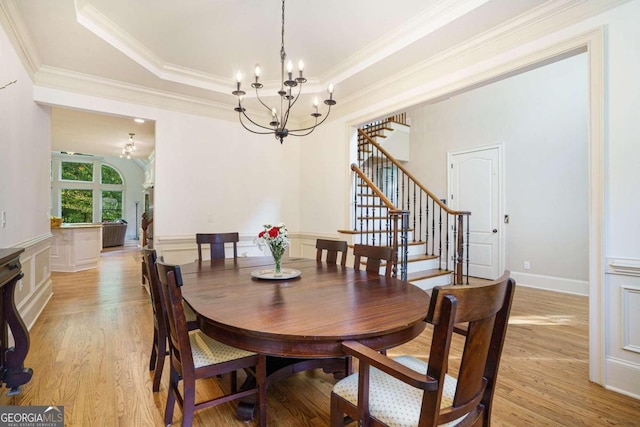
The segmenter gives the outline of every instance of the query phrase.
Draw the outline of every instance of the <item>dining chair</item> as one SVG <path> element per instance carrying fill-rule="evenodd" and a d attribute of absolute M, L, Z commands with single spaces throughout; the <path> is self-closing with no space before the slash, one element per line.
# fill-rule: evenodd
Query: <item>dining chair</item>
<path fill-rule="evenodd" d="M 225 259 L 225 243 L 233 243 L 233 249 L 234 259 L 237 259 L 237 242 L 239 242 L 239 233 L 235 232 L 228 233 L 196 233 L 196 240 L 198 251 L 198 261 L 203 261 L 202 252 L 202 244 L 210 244 L 210 259 Z"/>
<path fill-rule="evenodd" d="M 428 362 L 413 356 L 402 356 L 391 359 L 355 341 L 344 341 L 342 347 L 345 352 L 359 359 L 359 371 L 336 383 L 331 394 L 331 427 L 342 426 L 355 419 L 361 426 L 418 426 L 422 427 L 463 425 L 468 426 L 489 426 L 497 374 L 515 288 L 515 281 L 506 273 L 496 281 L 475 285 L 451 285 L 433 288 L 426 321 L 434 326 Z M 460 323 L 468 325 L 463 331 L 465 336 L 462 354 L 450 357 L 450 349 L 455 325 Z M 454 363 L 458 363 L 457 377 L 453 377 Z"/>
<path fill-rule="evenodd" d="M 266 356 L 233 347 L 212 339 L 201 331 L 187 331 L 181 293 L 182 279 L 180 266 L 157 262 L 158 275 L 165 298 L 169 328 L 170 365 L 171 371 L 164 421 L 167 426 L 172 423 L 174 408 L 176 401 L 183 411 L 182 426 L 191 426 L 195 411 L 252 395 L 257 395 L 259 418 L 259 426 L 266 427 Z M 207 401 L 195 402 L 195 390 L 196 380 L 221 376 L 227 373 L 231 374 L 230 392 Z M 248 389 L 238 389 L 237 372 L 241 368 L 256 379 L 256 386 Z M 179 387 L 180 380 L 182 384 L 182 393 Z"/>
<path fill-rule="evenodd" d="M 383 260 L 385 263 L 385 277 L 391 277 L 392 268 L 394 256 L 394 250 L 390 247 L 365 245 L 359 244 L 354 244 L 354 270 L 359 271 L 362 263 L 361 258 L 366 257 L 366 271 L 380 274 L 380 270 Z"/>
<path fill-rule="evenodd" d="M 346 266 L 347 254 L 348 247 L 346 241 L 340 241 L 321 239 L 317 239 L 316 244 L 317 253 L 316 256 L 316 261 L 320 263 L 322 260 L 323 251 L 326 251 L 326 257 L 325 261 L 329 264 L 337 264 L 338 253 L 341 253 L 341 257 L 340 266 Z"/>
<path fill-rule="evenodd" d="M 144 247 L 142 251 L 147 280 L 149 285 L 149 291 L 151 298 L 151 303 L 153 312 L 154 332 L 149 366 L 149 370 L 154 372 L 152 387 L 153 392 L 158 392 L 165 360 L 165 356 L 168 355 L 167 341 L 168 331 L 166 309 L 164 298 L 158 279 L 157 271 L 155 265 L 157 258 L 156 250 Z M 189 330 L 197 329 L 197 319 L 196 315 L 188 305 L 184 303 L 187 326 Z"/>

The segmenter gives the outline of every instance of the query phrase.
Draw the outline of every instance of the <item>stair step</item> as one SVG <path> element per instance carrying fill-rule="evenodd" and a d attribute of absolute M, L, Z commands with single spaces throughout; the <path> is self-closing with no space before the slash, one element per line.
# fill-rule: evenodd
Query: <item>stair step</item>
<path fill-rule="evenodd" d="M 375 194 L 367 194 L 363 193 L 359 193 L 358 192 L 357 197 L 378 197 L 379 199 L 379 196 Z"/>
<path fill-rule="evenodd" d="M 379 233 L 384 234 L 393 231 L 385 230 L 369 230 L 365 231 L 355 230 L 338 230 L 337 229 L 338 233 L 345 234 L 357 235 L 358 234 L 368 234 Z M 414 229 L 410 228 L 406 231 L 412 232 L 413 230 Z"/>
<path fill-rule="evenodd" d="M 411 246 L 415 246 L 422 245 L 425 243 L 423 242 L 409 242 L 408 245 Z M 352 249 L 353 249 L 354 245 L 352 244 L 348 244 L 348 247 Z"/>
<path fill-rule="evenodd" d="M 361 208 L 378 208 L 389 209 L 389 207 L 383 204 L 357 204 L 356 207 Z"/>
<path fill-rule="evenodd" d="M 359 220 L 385 220 L 389 218 L 388 216 L 368 216 L 370 217 L 364 216 L 360 216 L 356 218 Z"/>
<path fill-rule="evenodd" d="M 430 269 L 432 270 L 419 271 L 407 274 L 407 281 L 411 282 L 414 281 L 422 280 L 440 276 L 452 274 L 452 271 L 443 269 Z"/>

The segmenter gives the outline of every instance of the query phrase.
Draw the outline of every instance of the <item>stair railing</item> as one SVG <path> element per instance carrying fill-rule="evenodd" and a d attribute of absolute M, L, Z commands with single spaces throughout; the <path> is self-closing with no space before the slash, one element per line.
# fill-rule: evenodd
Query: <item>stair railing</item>
<path fill-rule="evenodd" d="M 376 189 L 383 194 L 393 208 L 388 210 L 390 215 L 392 210 L 408 212 L 408 229 L 412 230 L 412 242 L 425 243 L 425 255 L 438 256 L 438 269 L 454 270 L 454 284 L 469 283 L 469 222 L 470 212 L 452 210 L 412 175 L 405 167 L 369 136 L 368 132 L 358 129 L 358 156 L 361 172 Z M 367 227 L 371 219 L 380 221 L 382 227 L 383 215 L 373 216 L 369 214 L 370 205 L 363 200 L 362 187 L 369 186 L 365 180 L 356 187 L 356 195 L 361 194 L 361 200 L 353 205 L 362 207 L 360 213 L 356 212 L 354 230 L 358 227 L 358 218 L 368 218 Z M 384 237 L 380 235 L 377 244 L 385 245 L 382 241 Z M 388 245 L 393 236 L 386 236 Z M 360 227 L 366 223 L 360 219 Z"/>
<path fill-rule="evenodd" d="M 400 265 L 400 278 L 407 281 L 408 267 L 408 236 L 409 212 L 397 209 L 378 187 L 369 179 L 357 165 L 352 164 L 351 168 L 355 173 L 357 189 L 359 180 L 379 199 L 379 206 L 383 207 L 388 210 L 388 214 L 385 220 L 386 224 L 385 230 L 379 232 L 385 234 L 387 238 L 386 245 L 379 244 L 379 246 L 391 246 L 395 253 L 392 270 L 392 277 L 398 277 L 398 265 Z M 361 243 L 369 244 L 369 241 L 361 241 Z M 373 244 L 375 247 L 375 238 Z M 373 236 L 375 237 L 374 231 Z"/>

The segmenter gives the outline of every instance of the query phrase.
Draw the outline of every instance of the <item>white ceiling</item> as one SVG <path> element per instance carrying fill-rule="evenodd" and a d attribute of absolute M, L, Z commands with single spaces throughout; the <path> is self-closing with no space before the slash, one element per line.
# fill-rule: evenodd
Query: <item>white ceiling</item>
<path fill-rule="evenodd" d="M 15 33 L 26 63 L 37 84 L 46 85 L 51 77 L 64 75 L 68 81 L 95 81 L 192 100 L 201 100 L 231 109 L 238 103 L 231 93 L 235 85 L 235 73 L 243 71 L 246 89 L 256 64 L 260 63 L 265 91 L 279 85 L 280 72 L 281 0 L 0 0 L 0 6 Z M 398 73 L 417 63 L 480 35 L 540 6 L 559 8 L 576 0 L 398 0 L 288 0 L 285 13 L 285 46 L 288 57 L 296 64 L 298 59 L 304 59 L 307 97 L 317 94 L 324 100 L 328 83 L 334 83 L 336 101 L 354 96 L 383 77 Z M 55 111 L 52 118 L 53 149 L 57 151 L 76 151 L 100 155 L 118 155 L 130 132 L 136 133 L 136 140 L 144 150 L 153 150 L 153 122 L 140 127 L 131 120 L 74 111 Z"/>

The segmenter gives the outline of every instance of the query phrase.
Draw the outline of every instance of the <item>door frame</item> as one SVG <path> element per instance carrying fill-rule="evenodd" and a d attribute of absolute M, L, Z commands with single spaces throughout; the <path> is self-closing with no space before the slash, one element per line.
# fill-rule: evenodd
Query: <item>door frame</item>
<path fill-rule="evenodd" d="M 475 152 L 496 149 L 498 150 L 498 205 L 498 231 L 499 235 L 498 242 L 498 271 L 504 271 L 506 263 L 505 244 L 505 237 L 506 227 L 504 227 L 505 198 L 504 173 L 505 164 L 504 153 L 504 145 L 499 142 L 495 144 L 470 148 L 461 150 L 447 151 L 447 199 L 450 206 L 450 197 L 452 193 L 451 172 L 450 166 L 455 155 L 467 154 Z M 473 221 L 473 211 L 468 221 Z M 451 234 L 451 229 L 447 231 Z"/>

